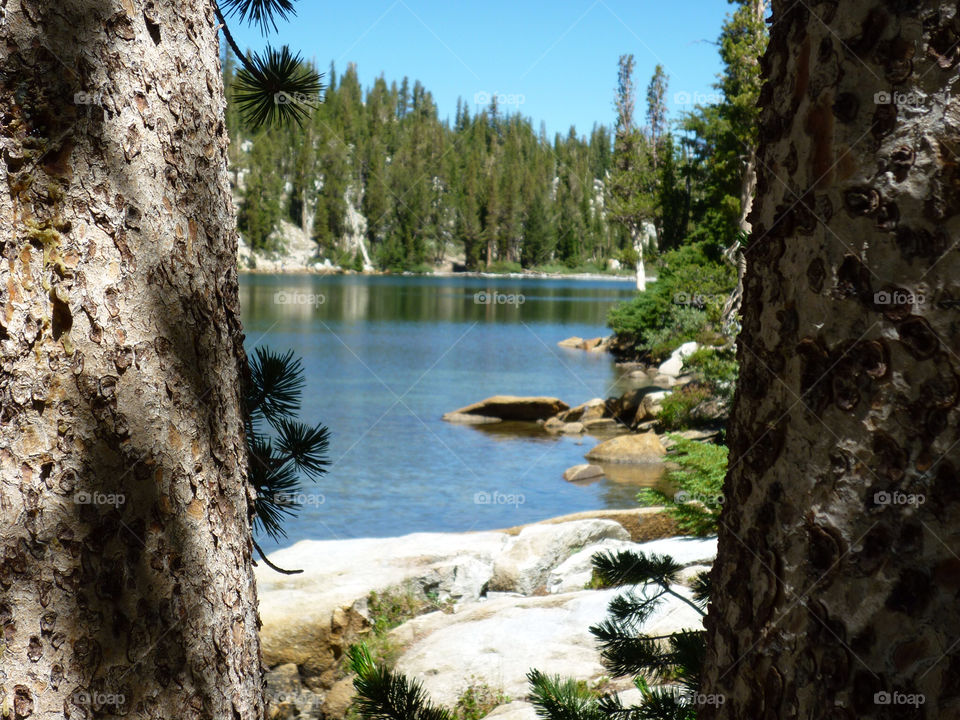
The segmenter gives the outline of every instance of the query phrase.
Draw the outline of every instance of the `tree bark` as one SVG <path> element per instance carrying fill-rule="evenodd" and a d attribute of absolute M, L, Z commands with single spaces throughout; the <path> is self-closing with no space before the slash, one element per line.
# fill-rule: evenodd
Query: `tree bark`
<path fill-rule="evenodd" d="M 740 375 L 729 435 L 730 461 L 707 626 L 708 650 L 701 691 L 726 701 L 701 708 L 703 718 L 960 718 L 960 536 L 958 397 L 960 390 L 956 311 L 960 257 L 954 249 L 960 205 L 957 151 L 960 146 L 960 108 L 940 93 L 956 77 L 960 28 L 955 6 L 943 2 L 807 4 L 776 0 L 764 70 L 757 191 L 744 291 L 743 328 L 738 343 Z"/>
<path fill-rule="evenodd" d="M 223 88 L 212 2 L 199 0 L 164 3 L 153 0 L 8 0 L 0 10 L 4 74 L 0 78 L 0 221 L 3 262 L 0 266 L 0 430 L 0 713 L 3 717 L 260 719 L 263 714 L 258 618 L 252 572 L 246 452 L 242 431 L 240 380 L 245 361 L 238 309 L 235 226 L 227 179 Z"/>

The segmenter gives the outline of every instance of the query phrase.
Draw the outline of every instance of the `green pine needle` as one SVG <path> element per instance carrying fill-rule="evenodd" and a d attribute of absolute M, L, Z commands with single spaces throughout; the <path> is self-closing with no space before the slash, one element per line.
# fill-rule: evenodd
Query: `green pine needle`
<path fill-rule="evenodd" d="M 228 15 L 239 15 L 240 20 L 245 22 L 249 21 L 260 26 L 261 33 L 266 35 L 271 25 L 275 33 L 277 29 L 276 19 L 283 21 L 287 20 L 289 16 L 296 15 L 292 0 L 220 0 L 220 4 Z"/>
<path fill-rule="evenodd" d="M 248 477 L 257 495 L 254 505 L 254 528 L 276 540 L 286 537 L 284 522 L 300 509 L 292 500 L 300 491 L 299 472 L 316 481 L 328 467 L 329 430 L 321 424 L 311 427 L 296 420 L 305 379 L 301 361 L 290 351 L 280 354 L 259 346 L 249 358 L 250 382 L 245 394 L 246 417 L 245 426 L 249 458 Z M 260 430 L 265 420 L 277 436 L 273 441 Z"/>
<path fill-rule="evenodd" d="M 286 500 L 285 495 L 294 495 L 299 493 L 300 483 L 294 467 L 283 458 L 276 455 L 270 440 L 258 435 L 248 436 L 248 447 L 250 455 L 249 480 L 258 494 L 254 504 L 254 520 L 255 528 L 265 533 L 276 541 L 287 536 L 283 526 L 285 519 L 295 514 L 295 507 Z"/>
<path fill-rule="evenodd" d="M 410 680 L 401 674 L 391 672 L 383 665 L 375 664 L 365 644 L 361 643 L 351 647 L 349 653 L 351 670 L 358 676 L 353 681 L 357 694 L 355 703 L 360 716 L 366 720 L 452 720 L 452 716 L 445 708 L 432 704 L 421 684 L 415 680 Z"/>
<path fill-rule="evenodd" d="M 312 428 L 302 423 L 288 420 L 282 417 L 278 422 L 279 437 L 277 443 L 277 449 L 295 465 L 297 469 L 314 479 L 326 472 L 326 468 L 329 463 L 327 456 L 329 444 L 329 431 L 324 425 L 318 425 Z"/>
<path fill-rule="evenodd" d="M 709 571 L 701 571 L 695 577 L 692 585 L 694 600 L 705 611 L 709 601 L 712 585 Z"/>
<path fill-rule="evenodd" d="M 299 54 L 294 56 L 286 45 L 278 51 L 268 46 L 262 55 L 255 53 L 238 72 L 234 87 L 234 97 L 246 121 L 253 130 L 268 125 L 280 124 L 293 120 L 299 125 L 308 117 L 319 100 L 319 94 L 323 87 L 318 72 L 301 62 Z"/>
<path fill-rule="evenodd" d="M 589 690 L 584 683 L 569 678 L 564 679 L 559 676 L 548 676 L 535 668 L 526 674 L 531 689 L 530 700 L 535 708 L 537 715 L 546 720 L 605 720 L 605 715 L 601 712 L 597 695 Z"/>
<path fill-rule="evenodd" d="M 292 349 L 282 355 L 274 352 L 267 348 L 258 347 L 249 359 L 251 374 L 251 383 L 246 399 L 246 403 L 249 415 L 253 418 L 265 417 L 272 424 L 284 416 L 291 416 L 300 410 L 300 395 L 305 384 L 304 372 L 299 358 L 295 359 Z"/>
<path fill-rule="evenodd" d="M 653 554 L 649 556 L 631 551 L 621 551 L 617 553 L 611 551 L 594 555 L 592 561 L 596 576 L 609 586 L 634 585 L 653 582 L 666 588 L 677 581 L 677 574 L 682 567 L 667 556 Z"/>

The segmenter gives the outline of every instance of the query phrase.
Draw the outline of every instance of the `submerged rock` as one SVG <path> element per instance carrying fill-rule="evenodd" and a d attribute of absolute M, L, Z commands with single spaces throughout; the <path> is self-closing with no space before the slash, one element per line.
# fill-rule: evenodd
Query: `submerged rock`
<path fill-rule="evenodd" d="M 451 422 L 464 422 L 477 423 L 507 421 L 530 421 L 545 420 L 570 408 L 567 404 L 557 398 L 540 396 L 533 397 L 498 395 L 464 407 L 443 416 L 444 420 Z M 484 419 L 476 421 L 465 419 L 469 417 L 478 417 Z"/>
<path fill-rule="evenodd" d="M 597 465 L 589 464 L 579 464 L 567 469 L 563 476 L 566 481 L 576 483 L 586 483 L 598 481 L 604 477 L 604 473 L 603 468 Z"/>

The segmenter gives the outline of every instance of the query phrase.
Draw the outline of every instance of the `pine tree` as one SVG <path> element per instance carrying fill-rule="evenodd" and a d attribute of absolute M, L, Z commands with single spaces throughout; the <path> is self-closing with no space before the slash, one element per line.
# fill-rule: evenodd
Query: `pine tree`
<path fill-rule="evenodd" d="M 654 171 L 658 169 L 661 147 L 661 141 L 666 131 L 666 108 L 665 99 L 669 81 L 662 64 L 657 64 L 647 90 L 647 115 L 648 130 Z"/>
<path fill-rule="evenodd" d="M 633 55 L 623 55 L 619 61 L 618 84 L 615 102 L 617 117 L 613 158 L 613 167 L 607 187 L 607 207 L 612 220 L 622 225 L 632 246 L 639 254 L 637 281 L 639 290 L 645 289 L 641 235 L 642 223 L 654 217 L 655 201 L 653 193 L 654 177 L 650 161 L 651 156 L 643 135 L 634 124 L 635 90 L 633 78 L 634 60 Z"/>
<path fill-rule="evenodd" d="M 282 202 L 283 180 L 282 175 L 273 169 L 276 165 L 277 152 L 271 135 L 265 131 L 254 137 L 248 163 L 249 171 L 245 176 L 245 183 L 238 215 L 238 228 L 249 245 L 255 249 L 277 250 L 278 246 L 272 235 L 282 215 Z"/>
<path fill-rule="evenodd" d="M 523 230 L 522 256 L 521 260 L 523 267 L 528 268 L 548 263 L 552 259 L 554 236 L 544 200 L 541 196 L 536 196 L 528 208 Z"/>

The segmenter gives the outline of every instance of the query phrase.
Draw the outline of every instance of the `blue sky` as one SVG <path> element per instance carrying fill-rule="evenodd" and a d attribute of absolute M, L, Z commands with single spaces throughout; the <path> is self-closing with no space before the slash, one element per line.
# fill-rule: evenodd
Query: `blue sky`
<path fill-rule="evenodd" d="M 339 76 L 350 62 L 355 62 L 364 88 L 382 73 L 390 80 L 419 79 L 434 96 L 442 118 L 453 117 L 458 96 L 485 104 L 490 94 L 498 93 L 503 108 L 532 117 L 536 128 L 543 119 L 550 134 L 567 131 L 572 123 L 580 134 L 588 132 L 595 121 L 612 126 L 614 119 L 613 100 L 619 54 L 634 53 L 638 91 L 637 120 L 641 123 L 646 85 L 658 61 L 664 65 L 670 77 L 668 97 L 672 120 L 686 107 L 685 100 L 705 102 L 720 67 L 716 43 L 725 14 L 733 9 L 725 0 L 692 0 L 683 3 L 621 0 L 494 0 L 481 3 L 452 0 L 393 0 L 350 2 L 322 2 L 302 0 L 296 4 L 298 15 L 292 21 L 278 24 L 278 32 L 264 38 L 257 28 L 241 25 L 237 19 L 227 20 L 240 47 L 258 50 L 268 44 L 287 44 L 325 70 L 333 59 Z"/>

